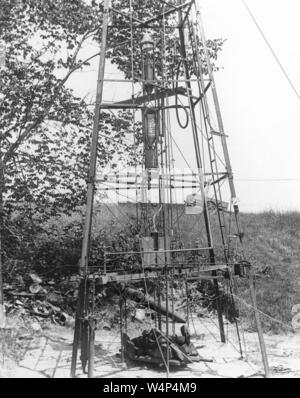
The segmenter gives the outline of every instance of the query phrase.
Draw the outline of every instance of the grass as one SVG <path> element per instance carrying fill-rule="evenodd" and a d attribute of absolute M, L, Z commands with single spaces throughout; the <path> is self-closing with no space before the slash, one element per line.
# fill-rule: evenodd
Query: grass
<path fill-rule="evenodd" d="M 300 213 L 294 212 L 279 212 L 270 211 L 261 213 L 240 213 L 241 230 L 245 233 L 244 242 L 245 255 L 251 260 L 256 275 L 257 303 L 259 309 L 270 316 L 284 323 L 287 327 L 272 321 L 266 317 L 262 316 L 263 330 L 275 333 L 291 331 L 292 311 L 293 306 L 300 303 Z M 193 218 L 183 215 L 180 220 L 183 239 L 187 245 L 197 242 L 206 246 L 206 235 L 203 221 L 195 223 Z M 254 325 L 253 311 L 240 302 L 239 307 L 240 313 L 248 329 L 253 329 Z M 237 294 L 250 305 L 251 303 L 247 280 L 239 279 L 237 283 Z M 210 217 L 213 235 L 218 244 L 219 238 L 216 215 Z M 134 214 L 133 206 L 127 204 L 122 206 L 122 213 Z M 176 213 L 180 216 L 183 211 L 183 207 L 179 205 Z"/>
<path fill-rule="evenodd" d="M 291 312 L 294 305 L 300 304 L 300 254 L 299 250 L 300 234 L 300 213 L 294 212 L 287 212 L 283 213 L 270 211 L 261 213 L 240 213 L 241 230 L 245 233 L 244 244 L 246 256 L 251 262 L 256 275 L 257 303 L 260 310 L 272 317 L 290 326 L 293 316 Z M 93 225 L 93 236 L 96 237 L 108 232 L 113 236 L 121 236 L 120 231 L 129 231 L 129 226 L 136 214 L 135 204 L 119 204 L 119 206 L 114 205 L 97 207 Z M 193 216 L 185 216 L 183 206 L 178 204 L 173 213 L 173 220 L 180 219 L 180 235 L 186 246 L 190 247 L 196 244 L 207 246 L 207 241 L 204 223 L 201 216 L 198 220 Z M 252 329 L 254 325 L 253 311 L 244 305 L 239 305 L 240 313 L 248 329 Z M 264 330 L 275 332 L 290 331 L 290 329 L 272 321 L 266 317 L 262 317 Z M 239 296 L 251 305 L 247 281 L 240 278 L 237 282 Z M 211 222 L 212 234 L 217 245 L 220 240 L 219 228 L 216 215 L 211 215 Z M 58 220 L 54 220 L 57 229 L 61 222 L 62 230 L 68 226 L 69 220 L 65 219 Z M 77 221 L 81 223 L 81 215 L 77 214 Z M 78 245 L 78 253 L 80 250 L 80 245 Z M 60 236 L 60 230 L 56 233 Z"/>
<path fill-rule="evenodd" d="M 254 268 L 257 274 L 256 283 L 258 308 L 269 315 L 288 325 L 290 328 L 293 315 L 291 313 L 293 306 L 300 303 L 300 254 L 299 250 L 300 234 L 300 214 L 295 212 L 280 213 L 271 211 L 269 212 L 254 214 L 241 214 L 241 221 L 246 233 L 245 240 L 246 254 L 254 260 Z M 274 332 L 289 331 L 290 329 L 275 323 L 263 316 L 262 318 L 264 329 Z M 249 311 L 243 308 L 242 313 L 243 317 L 253 326 L 253 314 L 249 314 Z M 246 288 L 245 291 L 240 291 L 240 293 L 247 302 L 250 302 L 249 297 L 249 293 Z M 246 284 L 240 284 L 242 288 Z"/>

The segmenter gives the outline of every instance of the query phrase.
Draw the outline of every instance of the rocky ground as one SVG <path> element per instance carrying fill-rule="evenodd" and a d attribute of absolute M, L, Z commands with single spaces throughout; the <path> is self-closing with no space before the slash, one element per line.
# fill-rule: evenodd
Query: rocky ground
<path fill-rule="evenodd" d="M 190 327 L 193 338 L 193 342 L 202 358 L 213 361 L 190 364 L 186 369 L 170 372 L 170 378 L 218 378 L 263 377 L 263 370 L 257 337 L 256 333 L 244 333 L 243 340 L 247 343 L 242 359 L 239 352 L 235 328 L 231 325 L 226 325 L 228 341 L 225 345 L 219 342 L 218 329 L 213 319 L 206 317 L 200 319 L 195 317 Z M 8 378 L 63 378 L 70 377 L 70 367 L 73 332 L 72 328 L 49 324 L 40 329 L 36 326 L 30 329 L 24 328 L 23 333 L 18 333 L 17 342 L 10 347 L 19 355 L 19 360 L 3 356 L 0 366 L 0 376 Z M 120 336 L 117 330 L 104 330 L 99 328 L 96 335 L 95 377 L 108 378 L 125 378 L 129 377 L 138 378 L 166 378 L 165 369 L 151 369 L 147 367 L 134 364 L 122 364 L 119 356 L 120 342 Z M 300 334 L 287 334 L 285 335 L 265 335 L 270 367 L 273 377 L 295 378 L 300 377 Z M 77 378 L 85 377 L 78 362 Z M 136 328 L 132 327 L 128 332 L 131 338 Z M 9 337 L 9 332 L 7 332 L 7 340 Z"/>

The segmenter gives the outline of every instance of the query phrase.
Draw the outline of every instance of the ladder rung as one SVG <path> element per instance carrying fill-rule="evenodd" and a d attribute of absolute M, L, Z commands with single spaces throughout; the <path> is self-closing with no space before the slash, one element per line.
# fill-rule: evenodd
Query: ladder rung
<path fill-rule="evenodd" d="M 222 133 L 215 131 L 211 131 L 210 134 L 212 135 L 221 136 L 219 137 L 224 137 L 228 138 L 228 135 L 226 135 L 223 133 Z"/>

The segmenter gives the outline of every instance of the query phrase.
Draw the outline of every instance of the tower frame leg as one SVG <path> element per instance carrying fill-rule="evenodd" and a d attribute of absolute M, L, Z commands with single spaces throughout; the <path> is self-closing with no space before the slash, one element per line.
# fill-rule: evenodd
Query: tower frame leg
<path fill-rule="evenodd" d="M 104 7 L 101 46 L 96 96 L 96 99 L 92 138 L 89 171 L 87 192 L 86 213 L 83 234 L 83 239 L 80 263 L 79 268 L 79 274 L 85 276 L 80 286 L 82 286 L 88 276 L 88 262 L 92 222 L 94 199 L 97 158 L 97 151 L 99 132 L 100 115 L 102 102 L 106 56 L 108 28 L 110 12 L 110 0 L 104 0 Z M 83 322 L 92 322 L 92 324 L 87 326 L 87 353 L 89 366 L 88 375 L 91 378 L 93 374 L 94 352 L 94 339 L 95 328 L 93 314 L 89 320 L 83 320 L 84 306 L 85 298 L 89 304 L 85 293 L 82 293 L 82 287 L 79 292 L 75 325 L 71 371 L 71 376 L 75 378 L 76 370 L 76 366 L 79 343 L 80 339 L 82 340 Z"/>

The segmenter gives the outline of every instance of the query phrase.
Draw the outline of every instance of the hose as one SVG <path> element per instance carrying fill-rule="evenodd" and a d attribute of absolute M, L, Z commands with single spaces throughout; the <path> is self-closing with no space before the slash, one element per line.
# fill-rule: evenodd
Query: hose
<path fill-rule="evenodd" d="M 189 123 L 189 115 L 187 111 L 182 105 L 178 105 L 178 94 L 176 93 L 175 97 L 176 111 L 176 115 L 177 121 L 179 125 L 182 129 L 186 129 L 188 127 Z M 180 119 L 178 110 L 179 108 L 183 109 L 186 115 L 186 120 L 185 124 L 182 123 Z M 182 61 L 180 61 L 178 66 L 176 74 L 175 91 L 177 91 L 178 87 L 178 82 L 180 70 L 180 68 Z"/>

